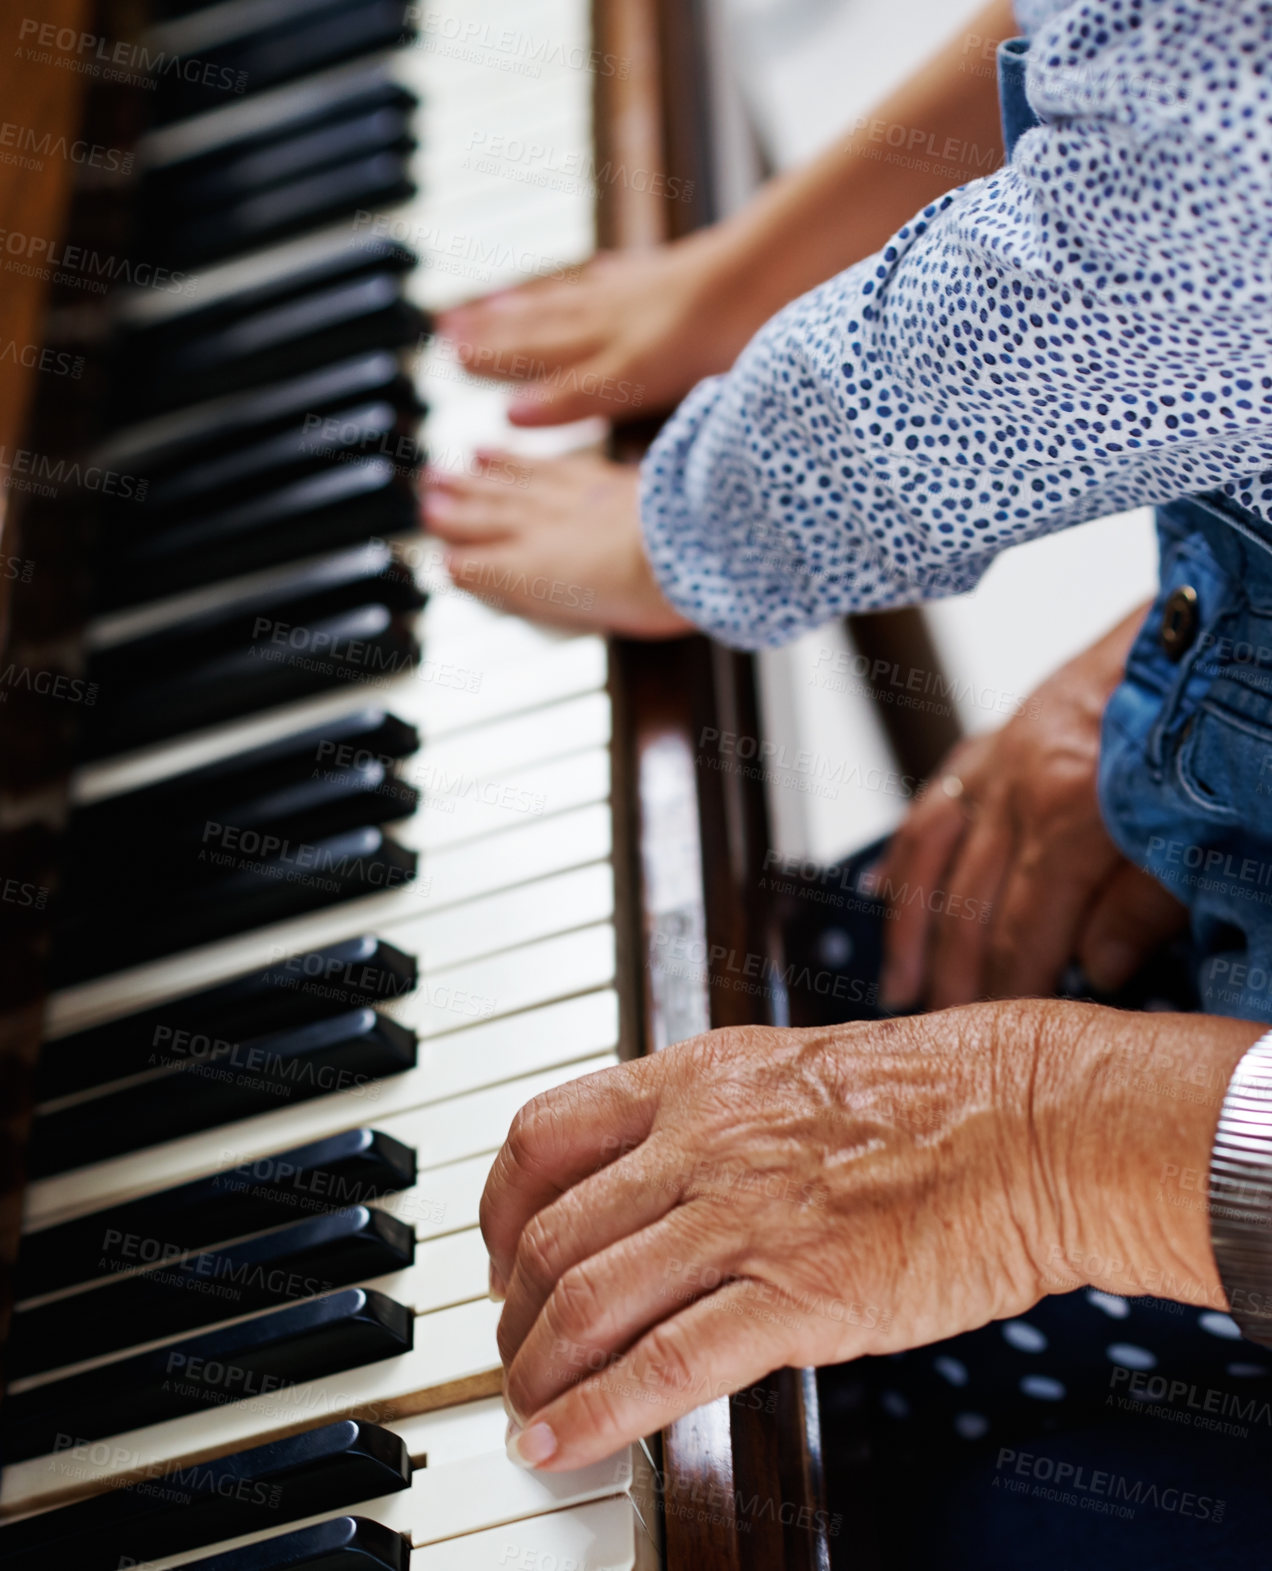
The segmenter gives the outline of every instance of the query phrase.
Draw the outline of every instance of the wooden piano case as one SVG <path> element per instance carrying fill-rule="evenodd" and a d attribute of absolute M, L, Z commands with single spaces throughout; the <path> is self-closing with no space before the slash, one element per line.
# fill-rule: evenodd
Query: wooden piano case
<path fill-rule="evenodd" d="M 694 637 L 654 645 L 616 644 L 618 845 L 629 849 L 629 896 L 618 903 L 637 923 L 628 937 L 625 999 L 634 1017 L 626 1038 L 653 1052 L 713 1026 L 783 1023 L 783 1000 L 771 988 L 749 993 L 676 958 L 703 954 L 702 944 L 759 958 L 768 976 L 781 973 L 780 936 L 757 887 L 769 838 L 763 785 L 743 774 L 713 768 L 708 735 L 760 736 L 753 660 Z M 783 1370 L 753 1389 L 713 1400 L 662 1434 L 656 1501 L 669 1571 L 828 1571 L 833 1523 L 824 1503 L 816 1380 L 812 1371 Z M 595 48 L 631 67 L 626 75 L 597 76 L 597 167 L 663 174 L 664 182 L 615 179 L 598 183 L 601 244 L 616 248 L 657 244 L 709 221 L 713 215 L 703 0 L 595 0 Z M 617 445 L 621 455 L 632 459 L 650 433 L 624 430 Z"/>

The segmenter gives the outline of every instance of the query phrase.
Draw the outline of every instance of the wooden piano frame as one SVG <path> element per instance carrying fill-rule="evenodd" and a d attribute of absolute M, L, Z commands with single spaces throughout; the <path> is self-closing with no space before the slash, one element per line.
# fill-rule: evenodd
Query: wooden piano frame
<path fill-rule="evenodd" d="M 753 660 L 694 637 L 660 644 L 617 643 L 614 647 L 616 845 L 631 858 L 619 871 L 618 911 L 641 919 L 641 931 L 622 934 L 628 1051 L 653 1052 L 709 1027 L 781 1023 L 783 1002 L 765 988 L 751 994 L 682 962 L 707 945 L 773 962 L 766 975 L 781 974 L 780 936 L 755 894 L 769 838 L 764 788 L 757 779 L 707 766 L 704 731 L 760 736 Z M 823 1498 L 816 1380 L 812 1371 L 783 1370 L 750 1391 L 715 1399 L 663 1432 L 658 1502 L 667 1571 L 830 1571 L 829 1522 Z M 596 76 L 596 167 L 631 176 L 598 180 L 598 232 L 602 246 L 620 248 L 659 244 L 712 220 L 712 165 L 707 108 L 704 0 L 594 0 L 594 44 L 599 55 L 623 62 L 624 72 Z M 624 432 L 617 446 L 629 458 L 639 449 L 640 434 Z M 692 201 L 656 195 L 654 187 L 686 193 L 692 181 Z M 637 171 L 666 178 L 637 182 Z"/>

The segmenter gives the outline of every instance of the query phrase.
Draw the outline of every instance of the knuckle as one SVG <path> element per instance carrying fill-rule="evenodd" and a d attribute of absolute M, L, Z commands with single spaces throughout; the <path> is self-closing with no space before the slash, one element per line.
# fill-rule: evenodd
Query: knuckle
<path fill-rule="evenodd" d="M 605 1299 L 596 1280 L 594 1269 L 588 1261 L 572 1267 L 561 1276 L 549 1297 L 545 1310 L 548 1328 L 559 1338 L 573 1343 L 595 1338 L 605 1314 Z"/>
<path fill-rule="evenodd" d="M 547 1094 L 540 1094 L 527 1103 L 515 1114 L 506 1137 L 505 1146 L 510 1161 L 515 1168 L 526 1169 L 533 1165 L 546 1120 L 547 1112 Z"/>
<path fill-rule="evenodd" d="M 559 1264 L 559 1244 L 553 1230 L 540 1213 L 527 1224 L 522 1233 L 517 1249 L 516 1266 L 518 1273 L 533 1286 L 542 1292 L 548 1290 L 557 1280 Z"/>
<path fill-rule="evenodd" d="M 645 1348 L 647 1366 L 653 1383 L 671 1393 L 682 1395 L 692 1390 L 695 1379 L 695 1359 L 689 1346 L 687 1337 L 675 1319 L 663 1322 L 648 1335 Z"/>
<path fill-rule="evenodd" d="M 577 1386 L 571 1399 L 580 1416 L 579 1428 L 586 1433 L 605 1438 L 616 1437 L 622 1433 L 622 1418 L 624 1403 L 624 1395 L 621 1364 L 616 1364 L 584 1381 Z"/>

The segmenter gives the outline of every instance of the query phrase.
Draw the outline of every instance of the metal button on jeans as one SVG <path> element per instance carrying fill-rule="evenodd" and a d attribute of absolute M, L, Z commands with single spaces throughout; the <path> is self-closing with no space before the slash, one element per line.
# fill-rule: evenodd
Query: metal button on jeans
<path fill-rule="evenodd" d="M 1178 661 L 1191 645 L 1196 635 L 1199 621 L 1198 597 L 1194 588 L 1185 585 L 1177 588 L 1170 594 L 1164 606 L 1159 636 L 1161 646 L 1171 660 Z"/>

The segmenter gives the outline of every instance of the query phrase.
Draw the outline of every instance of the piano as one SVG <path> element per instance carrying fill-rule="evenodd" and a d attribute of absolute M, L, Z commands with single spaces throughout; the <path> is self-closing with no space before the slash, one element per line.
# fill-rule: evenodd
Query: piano
<path fill-rule="evenodd" d="M 759 998 L 702 962 L 709 946 L 780 959 L 781 935 L 754 892 L 768 837 L 760 786 L 710 764 L 708 735 L 759 733 L 751 662 L 695 638 L 650 647 L 544 630 L 454 589 L 414 521 L 420 462 L 467 463 L 478 446 L 507 441 L 501 388 L 466 374 L 429 326 L 439 307 L 522 276 L 575 266 L 597 246 L 651 245 L 711 217 L 712 169 L 699 0 L 468 0 L 451 8 L 389 0 L 54 0 L 12 25 L 12 156 L 4 173 L 3 526 L 0 692 L 0 1062 L 4 1078 L 3 1357 L 0 1567 L 198 1566 L 210 1571 L 825 1570 L 840 1531 L 823 1498 L 816 1380 L 785 1370 L 582 1474 L 541 1479 L 509 1464 L 477 1203 L 491 1158 L 518 1106 L 542 1088 L 717 1025 L 786 1017 L 780 987 Z M 632 459 L 650 433 L 625 426 L 613 448 Z"/>

